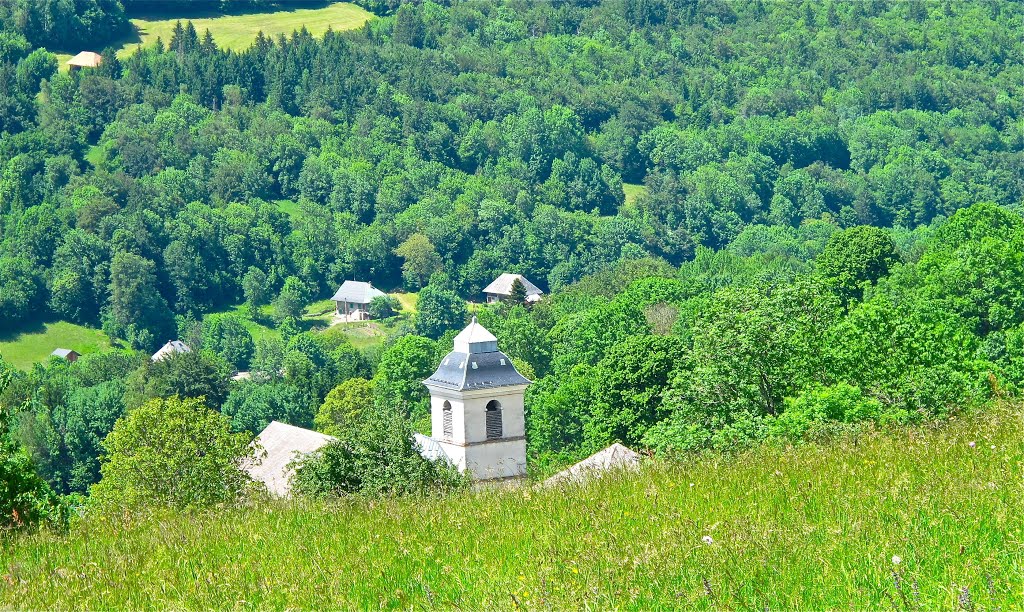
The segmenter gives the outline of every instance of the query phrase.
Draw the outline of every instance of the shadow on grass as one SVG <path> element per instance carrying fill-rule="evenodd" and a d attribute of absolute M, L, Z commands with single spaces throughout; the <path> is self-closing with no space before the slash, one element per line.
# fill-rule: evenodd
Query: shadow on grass
<path fill-rule="evenodd" d="M 271 13 L 292 12 L 302 9 L 316 9 L 323 8 L 339 2 L 339 0 L 297 0 L 285 2 L 278 2 L 264 6 L 245 6 L 225 10 L 197 7 L 179 7 L 174 10 L 170 10 L 169 3 L 162 0 L 158 2 L 152 2 L 129 12 L 128 19 L 159 20 L 180 19 L 183 23 L 189 20 Z"/>
<path fill-rule="evenodd" d="M 19 340 L 22 335 L 40 333 L 44 332 L 47 321 L 39 319 L 27 322 L 12 328 L 5 327 L 0 328 L 0 342 L 14 342 Z"/>

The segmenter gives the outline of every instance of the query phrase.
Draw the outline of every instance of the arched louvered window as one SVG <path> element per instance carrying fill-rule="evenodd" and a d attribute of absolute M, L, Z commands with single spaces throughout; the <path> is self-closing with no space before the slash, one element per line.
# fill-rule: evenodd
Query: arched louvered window
<path fill-rule="evenodd" d="M 453 415 L 452 406 L 449 401 L 446 400 L 443 405 L 442 415 L 443 427 L 443 436 L 445 440 L 451 440 L 453 436 Z"/>
<path fill-rule="evenodd" d="M 501 404 L 496 400 L 492 400 L 486 406 L 486 435 L 487 439 L 492 439 L 501 438 L 503 434 L 502 423 L 502 415 Z"/>

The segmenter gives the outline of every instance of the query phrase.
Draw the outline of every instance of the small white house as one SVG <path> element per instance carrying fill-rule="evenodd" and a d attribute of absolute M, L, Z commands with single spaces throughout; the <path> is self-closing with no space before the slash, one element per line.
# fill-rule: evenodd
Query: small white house
<path fill-rule="evenodd" d="M 67 61 L 66 64 L 71 72 L 85 68 L 98 68 L 102 63 L 103 59 L 101 55 L 97 53 L 89 51 L 82 51 Z"/>
<path fill-rule="evenodd" d="M 491 480 L 520 477 L 526 474 L 526 449 L 524 403 L 525 390 L 532 383 L 517 371 L 509 357 L 498 350 L 496 337 L 478 323 L 475 316 L 470 324 L 455 337 L 453 350 L 444 358 L 434 374 L 424 381 L 431 395 L 431 438 L 458 469 L 469 472 L 475 480 Z"/>
<path fill-rule="evenodd" d="M 75 362 L 81 355 L 72 349 L 59 348 L 54 350 L 51 354 L 51 356 L 59 357 L 59 358 L 67 360 L 69 362 Z"/>
<path fill-rule="evenodd" d="M 155 353 L 152 355 L 151 360 L 155 362 L 161 361 L 166 358 L 175 354 L 191 352 L 191 348 L 186 344 L 179 340 L 174 340 L 168 342 Z"/>
<path fill-rule="evenodd" d="M 527 302 L 536 302 L 541 298 L 543 291 L 530 281 L 520 274 L 503 273 L 483 290 L 486 296 L 487 303 L 493 303 L 498 302 L 511 296 L 513 284 L 517 279 L 522 284 L 525 290 Z"/>
<path fill-rule="evenodd" d="M 349 320 L 361 320 L 369 318 L 368 309 L 370 303 L 377 297 L 386 296 L 384 292 L 374 287 L 368 282 L 345 280 L 332 299 L 336 304 L 336 314 L 344 316 Z"/>

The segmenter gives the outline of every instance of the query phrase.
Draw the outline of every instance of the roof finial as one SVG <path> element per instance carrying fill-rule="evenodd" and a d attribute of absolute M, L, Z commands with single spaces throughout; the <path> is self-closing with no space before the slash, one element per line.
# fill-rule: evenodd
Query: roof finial
<path fill-rule="evenodd" d="M 477 318 L 475 314 L 472 316 L 471 323 L 472 324 L 477 324 Z"/>

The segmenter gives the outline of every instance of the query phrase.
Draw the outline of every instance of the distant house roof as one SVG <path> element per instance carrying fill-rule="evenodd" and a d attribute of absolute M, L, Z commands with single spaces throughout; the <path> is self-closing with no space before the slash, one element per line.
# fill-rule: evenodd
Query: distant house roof
<path fill-rule="evenodd" d="M 179 353 L 186 353 L 191 352 L 190 346 L 179 340 L 174 340 L 168 342 L 155 353 L 154 353 L 151 358 L 153 362 L 160 361 L 169 356 Z"/>
<path fill-rule="evenodd" d="M 503 273 L 484 289 L 484 293 L 500 295 L 510 295 L 513 283 L 517 278 L 522 283 L 526 291 L 526 296 L 534 296 L 543 294 L 543 291 L 523 276 L 520 274 Z"/>
<path fill-rule="evenodd" d="M 451 390 L 463 391 L 529 384 L 531 382 L 518 372 L 507 355 L 498 350 L 496 338 L 474 319 L 455 339 L 454 350 L 446 356 L 433 374 L 423 383 L 429 387 L 438 387 Z"/>
<path fill-rule="evenodd" d="M 613 469 L 636 469 L 641 458 L 639 454 L 619 443 L 615 443 L 610 446 L 558 473 L 544 481 L 545 486 L 566 481 L 582 482 Z"/>
<path fill-rule="evenodd" d="M 71 349 L 58 348 L 54 350 L 50 355 L 60 357 L 65 359 L 70 355 L 75 354 L 73 355 L 78 355 L 78 353 Z"/>
<path fill-rule="evenodd" d="M 69 66 L 92 68 L 99 67 L 102 63 L 103 59 L 101 55 L 97 53 L 88 51 L 82 51 L 65 63 Z"/>
<path fill-rule="evenodd" d="M 359 304 L 369 304 L 374 298 L 387 295 L 367 282 L 345 280 L 331 300 L 338 302 L 345 302 Z"/>
<path fill-rule="evenodd" d="M 245 465 L 244 469 L 254 480 L 264 483 L 272 494 L 284 497 L 289 494 L 291 486 L 290 480 L 294 470 L 287 468 L 292 461 L 307 455 L 336 440 L 334 437 L 314 431 L 278 422 L 273 420 L 259 435 L 254 441 L 266 451 L 265 457 L 260 461 Z"/>

